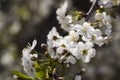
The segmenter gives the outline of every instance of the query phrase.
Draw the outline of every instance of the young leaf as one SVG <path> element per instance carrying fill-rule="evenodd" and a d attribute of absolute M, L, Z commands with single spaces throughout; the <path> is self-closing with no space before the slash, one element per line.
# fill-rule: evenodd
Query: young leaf
<path fill-rule="evenodd" d="M 34 79 L 22 73 L 17 71 L 13 71 L 12 74 L 17 75 L 20 79 L 25 80 L 34 80 Z"/>
<path fill-rule="evenodd" d="M 35 63 L 36 74 L 35 72 L 37 78 L 43 78 L 44 77 L 44 73 L 41 69 L 40 65 L 39 64 L 37 60 Z"/>

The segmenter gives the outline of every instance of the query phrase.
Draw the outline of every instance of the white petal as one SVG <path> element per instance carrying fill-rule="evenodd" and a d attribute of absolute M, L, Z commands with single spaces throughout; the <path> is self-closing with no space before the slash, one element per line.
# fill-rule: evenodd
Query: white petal
<path fill-rule="evenodd" d="M 86 49 L 89 49 L 93 47 L 93 43 L 91 42 L 86 42 L 85 45 Z"/>
<path fill-rule="evenodd" d="M 78 41 L 79 37 L 79 34 L 73 30 L 72 29 L 69 33 L 70 39 L 73 41 Z"/>
<path fill-rule="evenodd" d="M 72 16 L 71 15 L 67 15 L 65 18 L 65 22 L 72 23 Z"/>
<path fill-rule="evenodd" d="M 76 48 L 74 49 L 70 49 L 71 54 L 77 58 L 78 59 L 80 59 L 82 55 L 81 55 L 77 49 Z"/>
<path fill-rule="evenodd" d="M 84 22 L 83 25 L 85 27 L 87 27 L 91 25 L 87 22 Z"/>
<path fill-rule="evenodd" d="M 66 0 L 60 9 L 59 7 L 56 12 L 57 15 L 61 17 L 64 17 L 67 10 L 68 4 Z"/>
<path fill-rule="evenodd" d="M 110 29 L 106 29 L 105 32 L 106 35 L 109 36 L 110 36 L 112 30 Z"/>
<path fill-rule="evenodd" d="M 103 37 L 97 37 L 95 41 L 95 44 L 99 45 L 99 47 L 103 45 L 104 44 L 104 40 Z"/>
<path fill-rule="evenodd" d="M 17 75 L 13 75 L 13 78 L 16 80 L 18 79 L 18 76 Z"/>
<path fill-rule="evenodd" d="M 80 75 L 76 75 L 75 78 L 75 80 L 81 80 L 81 76 Z"/>
<path fill-rule="evenodd" d="M 90 61 L 90 57 L 88 56 L 83 56 L 82 59 L 83 62 L 88 63 Z"/>
<path fill-rule="evenodd" d="M 98 37 L 102 35 L 102 34 L 101 30 L 97 29 L 94 31 L 94 34 Z"/>
<path fill-rule="evenodd" d="M 22 51 L 23 57 L 30 58 L 30 50 L 26 48 L 25 47 Z"/>
<path fill-rule="evenodd" d="M 79 42 L 77 46 L 77 48 L 81 51 L 85 49 L 85 44 L 83 42 Z"/>
<path fill-rule="evenodd" d="M 35 69 L 33 68 L 31 62 L 30 64 L 30 60 L 24 57 L 22 57 L 22 65 L 24 66 L 24 70 L 29 76 L 34 77 L 35 77 Z"/>
<path fill-rule="evenodd" d="M 67 57 L 66 61 L 64 61 L 64 63 L 68 63 L 75 64 L 76 63 L 76 59 L 72 56 L 68 56 L 70 57 Z"/>
<path fill-rule="evenodd" d="M 33 42 L 31 47 L 30 50 L 34 49 L 37 43 L 37 42 L 36 38 Z"/>
<path fill-rule="evenodd" d="M 68 2 L 66 0 L 61 8 L 63 13 L 65 14 L 67 10 L 68 6 Z"/>
<path fill-rule="evenodd" d="M 73 25 L 73 28 L 71 29 L 78 31 L 76 32 L 81 33 L 83 26 L 79 24 Z"/>
<path fill-rule="evenodd" d="M 84 36 L 82 36 L 82 40 L 85 41 L 90 41 L 91 39 Z"/>
<path fill-rule="evenodd" d="M 30 54 L 31 59 L 33 57 L 38 58 L 38 54 Z"/>
<path fill-rule="evenodd" d="M 55 53 L 53 49 L 50 49 L 52 50 L 48 50 L 50 51 L 49 54 L 51 57 L 51 58 L 55 59 L 56 57 Z"/>
<path fill-rule="evenodd" d="M 95 49 L 91 49 L 87 52 L 89 53 L 88 56 L 93 57 L 96 55 L 96 50 Z"/>
<path fill-rule="evenodd" d="M 62 51 L 66 49 L 63 47 L 58 47 L 56 51 L 56 53 L 61 54 L 64 52 Z"/>
<path fill-rule="evenodd" d="M 75 64 L 76 63 L 76 59 L 72 56 L 70 56 L 69 59 L 71 64 Z"/>
<path fill-rule="evenodd" d="M 103 16 L 101 13 L 96 13 L 95 18 L 97 20 L 102 20 Z"/>

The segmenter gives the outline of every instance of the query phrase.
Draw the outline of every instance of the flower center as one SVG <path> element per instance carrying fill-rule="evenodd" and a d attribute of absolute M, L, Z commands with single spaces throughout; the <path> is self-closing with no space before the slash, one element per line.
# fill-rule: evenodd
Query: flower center
<path fill-rule="evenodd" d="M 53 40 L 57 40 L 58 39 L 57 36 L 53 36 Z"/>
<path fill-rule="evenodd" d="M 96 38 L 93 34 L 92 37 L 93 42 Z"/>
<path fill-rule="evenodd" d="M 86 50 L 84 50 L 82 51 L 83 55 L 87 55 L 88 53 L 88 51 Z"/>
<path fill-rule="evenodd" d="M 66 47 L 63 43 L 61 46 L 61 47 L 65 48 Z"/>

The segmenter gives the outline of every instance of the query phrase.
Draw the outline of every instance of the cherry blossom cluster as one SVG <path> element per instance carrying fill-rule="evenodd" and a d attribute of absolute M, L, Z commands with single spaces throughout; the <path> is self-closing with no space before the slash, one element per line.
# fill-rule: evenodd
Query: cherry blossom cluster
<path fill-rule="evenodd" d="M 61 28 L 68 32 L 68 35 L 64 36 L 64 37 L 60 35 L 57 31 L 55 27 L 53 27 L 51 31 L 49 33 L 47 37 L 48 38 L 47 43 L 47 48 L 48 54 L 52 57 L 50 58 L 56 59 L 60 62 L 67 63 L 75 64 L 77 59 L 83 59 L 81 60 L 85 63 L 88 63 L 92 57 L 94 57 L 96 53 L 94 46 L 95 45 L 101 46 L 106 43 L 111 39 L 111 30 L 112 26 L 111 23 L 111 19 L 109 15 L 105 12 L 96 11 L 95 18 L 94 22 L 85 21 L 83 16 L 78 22 L 74 20 L 73 16 L 69 14 L 68 15 L 66 14 L 68 6 L 67 0 L 60 9 L 59 7 L 56 12 L 57 14 L 57 18 L 60 24 L 61 24 Z"/>
<path fill-rule="evenodd" d="M 95 17 L 93 22 L 87 21 L 86 22 L 83 16 L 80 20 L 77 20 L 77 22 L 71 14 L 67 14 L 67 10 L 68 6 L 67 0 L 63 5 L 62 7 L 58 8 L 56 12 L 57 14 L 57 19 L 61 25 L 61 28 L 68 32 L 68 35 L 64 36 L 61 36 L 57 31 L 55 27 L 53 27 L 51 31 L 49 33 L 47 37 L 48 38 L 47 43 L 47 49 L 48 53 L 51 57 L 53 59 L 57 60 L 61 63 L 68 63 L 75 64 L 77 60 L 82 60 L 82 62 L 87 63 L 89 62 L 91 58 L 92 58 L 96 55 L 96 51 L 94 47 L 96 45 L 100 46 L 99 47 L 111 40 L 111 29 L 112 27 L 111 22 L 112 24 L 110 16 L 105 12 L 104 11 L 96 10 Z M 76 76 L 75 79 L 76 80 L 80 80 L 81 78 L 80 76 Z M 100 4 L 101 6 L 102 4 L 102 3 Z M 98 2 L 100 3 L 100 1 Z"/>
<path fill-rule="evenodd" d="M 47 36 L 47 41 L 46 45 L 42 45 L 42 47 L 45 47 L 45 55 L 49 55 L 49 58 L 54 60 L 55 61 L 59 62 L 57 63 L 68 64 L 74 64 L 79 60 L 84 63 L 86 63 L 90 62 L 91 58 L 95 57 L 96 53 L 95 45 L 99 46 L 100 47 L 103 45 L 108 43 L 111 39 L 112 23 L 111 18 L 108 14 L 108 13 L 101 9 L 97 9 L 95 12 L 94 16 L 94 20 L 91 21 L 87 20 L 86 21 L 86 16 L 89 16 L 89 14 L 84 14 L 78 11 L 76 15 L 73 15 L 67 11 L 68 9 L 68 3 L 66 0 L 63 5 L 59 8 L 58 8 L 56 12 L 58 21 L 61 26 L 61 28 L 67 32 L 68 34 L 64 36 L 60 35 L 57 30 L 54 26 Z M 38 54 L 32 52 L 35 47 L 37 43 L 37 42 L 35 39 L 32 44 L 33 45 L 30 45 L 22 51 L 23 55 L 22 60 L 22 65 L 24 66 L 24 70 L 27 74 L 29 76 L 34 78 L 36 75 L 35 62 L 37 58 L 38 60 Z M 98 3 L 103 8 L 110 7 L 110 6 L 115 4 L 115 3 L 114 0 L 99 0 Z M 75 80 L 81 80 L 81 76 L 80 75 L 76 75 Z M 119 0 L 117 0 L 116 3 L 117 4 L 119 4 Z M 57 76 L 57 80 L 64 80 L 62 79 L 58 79 L 58 77 Z M 94 0 L 92 0 L 90 1 L 94 2 Z M 13 77 L 17 78 L 17 76 L 15 76 Z M 77 15 L 77 19 L 76 17 Z M 42 80 L 41 78 L 40 80 Z M 55 78 L 54 80 L 56 80 Z"/>

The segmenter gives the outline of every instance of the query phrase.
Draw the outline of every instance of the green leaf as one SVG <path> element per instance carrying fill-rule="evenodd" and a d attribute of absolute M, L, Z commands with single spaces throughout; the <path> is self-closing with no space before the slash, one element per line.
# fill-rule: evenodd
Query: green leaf
<path fill-rule="evenodd" d="M 20 79 L 25 80 L 35 80 L 30 77 L 22 73 L 17 71 L 13 71 L 12 74 L 17 75 Z"/>
<path fill-rule="evenodd" d="M 35 72 L 37 78 L 43 78 L 44 77 L 44 73 L 41 69 L 40 65 L 39 64 L 37 60 L 35 63 L 36 74 Z"/>

